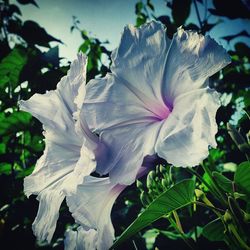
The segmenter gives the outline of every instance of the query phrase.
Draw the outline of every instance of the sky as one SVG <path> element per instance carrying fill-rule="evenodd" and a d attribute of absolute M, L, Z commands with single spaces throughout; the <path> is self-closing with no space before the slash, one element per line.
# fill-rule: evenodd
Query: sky
<path fill-rule="evenodd" d="M 40 26 L 44 27 L 49 34 L 63 41 L 65 43 L 59 46 L 59 52 L 61 57 L 64 57 L 71 61 L 71 60 L 75 59 L 77 51 L 83 41 L 80 36 L 79 32 L 75 31 L 71 34 L 70 28 L 73 23 L 73 20 L 72 16 L 76 16 L 80 22 L 80 28 L 84 29 L 90 33 L 93 36 L 103 41 L 108 40 L 110 44 L 106 46 L 109 49 L 113 49 L 118 46 L 121 34 L 125 25 L 130 24 L 135 24 L 136 17 L 135 12 L 135 5 L 138 0 L 52 0 L 35 0 L 39 6 L 39 9 L 33 5 L 19 5 L 24 20 L 33 20 L 39 23 Z M 239 20 L 233 21 L 227 21 L 227 25 L 223 24 L 220 24 L 214 29 L 209 34 L 229 50 L 231 45 L 226 44 L 220 37 L 226 35 L 235 34 L 246 28 L 250 34 L 250 22 Z M 170 10 L 166 6 L 166 0 L 152 0 L 152 2 L 155 7 L 156 16 L 170 14 Z M 197 18 L 193 8 L 189 20 L 190 20 L 197 24 Z M 201 17 L 203 14 L 203 10 L 201 5 L 199 5 Z M 11 2 L 17 4 L 16 1 L 12 0 Z M 249 43 L 249 39 L 245 41 Z M 207 1 L 211 3 L 211 0 Z"/>

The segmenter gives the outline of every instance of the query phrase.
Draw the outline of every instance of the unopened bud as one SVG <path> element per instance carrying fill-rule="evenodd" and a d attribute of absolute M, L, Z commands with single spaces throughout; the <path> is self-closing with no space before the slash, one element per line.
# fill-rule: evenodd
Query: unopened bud
<path fill-rule="evenodd" d="M 143 190 L 140 195 L 140 199 L 143 206 L 146 207 L 150 202 L 150 201 L 145 192 Z"/>
<path fill-rule="evenodd" d="M 195 194 L 197 198 L 198 199 L 199 199 L 203 200 L 205 196 L 204 192 L 198 189 L 195 189 Z"/>
<path fill-rule="evenodd" d="M 250 223 L 250 214 L 245 212 L 244 213 L 244 220 L 246 223 Z"/>
<path fill-rule="evenodd" d="M 166 189 L 170 188 L 169 187 L 169 183 L 166 179 L 162 179 L 161 182 L 162 186 Z"/>
<path fill-rule="evenodd" d="M 167 169 L 162 165 L 160 165 L 159 169 L 160 173 L 164 174 L 167 173 Z"/>
<path fill-rule="evenodd" d="M 250 147 L 243 136 L 241 134 L 236 128 L 229 123 L 227 123 L 227 126 L 228 132 L 232 139 L 238 147 L 243 153 L 249 153 L 250 151 Z"/>
<path fill-rule="evenodd" d="M 155 182 L 154 180 L 155 176 L 156 176 L 155 171 L 151 170 L 153 171 L 150 171 L 147 177 L 147 179 L 146 184 L 148 189 L 150 189 L 154 186 Z"/>
<path fill-rule="evenodd" d="M 141 181 L 140 180 L 136 180 L 136 185 L 138 189 L 143 190 L 143 185 Z"/>
<path fill-rule="evenodd" d="M 224 220 L 226 224 L 232 224 L 232 217 L 228 210 L 227 210 L 223 217 Z"/>

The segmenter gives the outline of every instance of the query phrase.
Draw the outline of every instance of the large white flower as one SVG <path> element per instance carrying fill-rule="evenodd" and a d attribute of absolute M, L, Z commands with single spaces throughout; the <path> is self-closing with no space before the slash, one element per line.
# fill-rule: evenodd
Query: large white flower
<path fill-rule="evenodd" d="M 145 156 L 155 154 L 176 166 L 194 166 L 200 163 L 208 154 L 208 146 L 216 147 L 215 135 L 218 130 L 215 119 L 216 111 L 220 105 L 218 93 L 208 87 L 208 78 L 230 62 L 230 58 L 224 49 L 208 36 L 203 36 L 191 31 L 185 31 L 180 27 L 172 40 L 168 39 L 164 28 L 161 24 L 153 21 L 138 29 L 128 25 L 124 30 L 119 47 L 112 53 L 112 62 L 111 73 L 107 74 L 105 78 L 93 80 L 89 82 L 83 108 L 83 116 L 87 116 L 90 128 L 100 135 L 101 140 L 110 148 L 108 164 L 103 164 L 101 168 L 96 170 L 101 174 L 109 174 L 112 182 L 123 184 L 132 184 Z"/>
<path fill-rule="evenodd" d="M 109 178 L 100 178 L 89 176 L 96 168 L 97 162 L 105 165 L 108 155 L 106 147 L 100 141 L 97 135 L 93 134 L 89 129 L 86 120 L 82 113 L 82 107 L 85 96 L 86 72 L 86 58 L 83 54 L 79 54 L 77 60 L 73 61 L 67 75 L 61 79 L 57 86 L 56 90 L 50 91 L 45 94 L 36 94 L 26 101 L 20 101 L 20 108 L 31 113 L 43 123 L 46 148 L 43 155 L 38 161 L 32 174 L 24 179 L 24 191 L 27 196 L 33 194 L 38 195 L 39 205 L 39 210 L 33 225 L 33 230 L 38 239 L 50 242 L 55 230 L 61 204 L 65 196 L 69 209 L 76 221 L 80 225 L 77 232 L 72 231 L 66 232 L 65 249 L 89 249 L 107 250 L 112 245 L 114 238 L 114 231 L 110 215 L 114 203 L 117 197 L 126 186 L 111 183 Z M 141 167 L 138 174 L 139 177 L 145 174 L 148 168 Z M 146 165 L 154 159 L 149 159 L 143 163 Z"/>
<path fill-rule="evenodd" d="M 24 179 L 24 191 L 27 196 L 33 194 L 38 195 L 39 205 L 39 210 L 33 225 L 33 231 L 39 240 L 46 240 L 50 242 L 54 232 L 59 214 L 59 208 L 66 194 L 72 195 L 78 183 L 82 183 L 84 176 L 88 175 L 95 170 L 96 165 L 95 156 L 98 152 L 102 151 L 103 147 L 99 142 L 98 137 L 92 133 L 86 125 L 85 117 L 78 118 L 85 94 L 86 72 L 86 56 L 80 53 L 77 59 L 73 61 L 67 75 L 61 79 L 57 86 L 56 90 L 50 91 L 45 94 L 36 94 L 26 101 L 20 101 L 20 106 L 22 110 L 29 112 L 43 123 L 45 140 L 46 147 L 42 156 L 38 161 L 32 174 Z"/>

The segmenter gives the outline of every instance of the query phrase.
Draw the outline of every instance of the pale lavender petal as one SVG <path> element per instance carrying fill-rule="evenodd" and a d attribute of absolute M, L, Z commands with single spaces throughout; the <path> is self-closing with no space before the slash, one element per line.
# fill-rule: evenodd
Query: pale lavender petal
<path fill-rule="evenodd" d="M 123 190 L 126 186 L 119 185 L 115 185 L 110 182 L 109 178 L 98 178 L 90 176 L 89 177 L 85 177 L 84 182 L 80 185 L 78 185 L 76 193 L 71 196 L 67 196 L 66 200 L 70 211 L 78 224 L 82 226 L 87 230 L 96 230 L 97 236 L 96 246 L 98 250 L 105 250 L 109 249 L 113 242 L 114 238 L 114 229 L 111 220 L 110 215 L 112 207 L 117 197 Z"/>
<path fill-rule="evenodd" d="M 142 92 L 150 100 L 145 100 L 145 102 L 151 101 L 153 103 L 159 104 L 159 109 L 162 105 L 161 92 L 161 81 L 164 70 L 164 63 L 168 48 L 170 44 L 170 40 L 166 36 L 166 32 L 164 27 L 160 22 L 152 21 L 138 28 L 136 28 L 131 25 L 126 26 L 122 35 L 120 43 L 117 49 L 112 54 L 112 63 L 111 70 L 113 74 L 126 81 L 132 87 Z M 152 107 L 150 103 L 146 103 Z"/>
<path fill-rule="evenodd" d="M 84 117 L 88 117 L 87 121 L 90 128 L 99 134 L 101 143 L 107 147 L 106 158 L 96 159 L 98 164 L 96 171 L 101 174 L 106 174 L 108 173 L 113 182 L 128 185 L 134 182 L 137 173 L 142 164 L 144 156 L 155 154 L 154 145 L 157 136 L 162 123 L 159 117 L 155 117 L 155 113 L 147 108 L 145 108 L 143 103 L 136 96 L 133 91 L 125 86 L 114 75 L 107 75 L 105 78 L 91 81 L 87 86 L 87 91 L 82 114 Z"/>
<path fill-rule="evenodd" d="M 39 194 L 37 198 L 38 201 L 39 199 L 39 207 L 37 215 L 32 225 L 33 231 L 38 240 L 50 242 L 54 233 L 59 215 L 59 210 L 62 202 L 64 198 L 64 195 L 59 191 L 52 189 L 47 189 Z"/>
<path fill-rule="evenodd" d="M 225 49 L 209 36 L 204 36 L 192 31 L 185 31 L 180 27 L 174 36 L 166 58 L 164 77 L 162 81 L 162 96 L 166 104 L 172 105 L 176 97 L 187 92 L 207 86 L 206 79 L 211 76 L 231 62 L 230 58 Z"/>
<path fill-rule="evenodd" d="M 217 126 L 215 118 L 216 112 L 220 105 L 219 96 L 217 92 L 208 88 L 196 90 L 179 96 L 174 103 L 174 108 L 172 112 L 164 123 L 163 125 L 157 141 L 156 148 L 157 154 L 175 166 L 182 166 L 182 167 L 199 165 L 208 155 L 208 146 L 216 147 L 215 135 L 217 132 Z"/>

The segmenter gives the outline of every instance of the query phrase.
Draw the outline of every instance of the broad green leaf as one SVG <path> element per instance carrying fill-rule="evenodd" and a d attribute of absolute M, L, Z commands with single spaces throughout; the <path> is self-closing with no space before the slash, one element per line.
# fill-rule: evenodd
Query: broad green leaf
<path fill-rule="evenodd" d="M 30 123 L 31 119 L 31 115 L 28 113 L 21 111 L 14 111 L 14 112 L 7 116 L 6 114 L 2 113 L 0 115 L 0 135 L 4 135 L 8 134 L 15 133 L 26 128 L 26 126 Z"/>
<path fill-rule="evenodd" d="M 25 49 L 21 47 L 16 47 L 0 62 L 0 89 L 4 89 L 6 87 L 8 83 L 10 83 L 12 88 L 14 88 L 18 85 L 20 73 L 27 61 L 27 54 L 25 53 Z"/>
<path fill-rule="evenodd" d="M 223 175 L 221 173 L 217 172 L 214 171 L 212 174 L 215 179 L 216 182 L 218 183 L 220 188 L 226 192 L 232 193 L 233 191 L 232 185 L 232 181 Z"/>
<path fill-rule="evenodd" d="M 148 207 L 144 210 L 132 224 L 128 227 L 114 244 L 112 248 L 116 247 L 129 238 L 144 228 L 165 215 L 190 204 L 193 202 L 194 195 L 195 183 L 193 180 L 183 180 L 158 196 L 155 200 L 150 203 Z"/>
<path fill-rule="evenodd" d="M 237 186 L 240 190 L 241 191 L 246 192 L 246 194 L 250 195 L 250 163 L 248 162 L 242 162 L 237 168 L 234 178 L 234 180 Z"/>
<path fill-rule="evenodd" d="M 202 235 L 208 239 L 208 240 L 213 241 L 223 241 L 224 239 L 224 228 L 223 224 L 220 219 L 216 219 L 216 220 L 210 222 L 204 227 L 202 231 Z"/>

